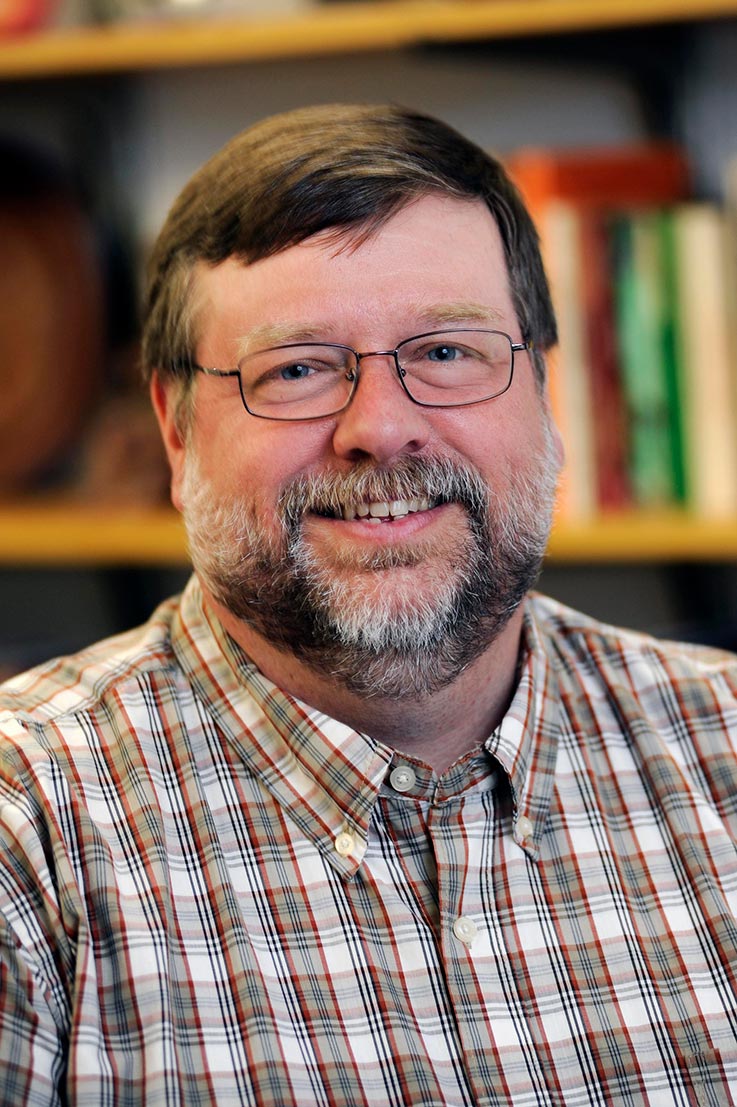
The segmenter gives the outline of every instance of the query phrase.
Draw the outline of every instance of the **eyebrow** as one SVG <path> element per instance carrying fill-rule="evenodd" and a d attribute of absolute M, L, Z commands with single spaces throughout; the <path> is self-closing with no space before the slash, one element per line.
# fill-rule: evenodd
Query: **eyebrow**
<path fill-rule="evenodd" d="M 325 341 L 324 337 L 328 328 L 321 324 L 310 324 L 295 322 L 284 323 L 262 324 L 255 327 L 245 335 L 239 337 L 237 347 L 239 357 L 252 352 L 284 344 Z"/>
<path fill-rule="evenodd" d="M 472 301 L 452 301 L 435 304 L 408 305 L 405 314 L 407 319 L 412 319 L 413 323 L 408 329 L 413 334 L 445 328 L 450 325 L 498 326 L 504 322 L 503 314 L 492 307 Z M 258 325 L 238 339 L 238 356 L 242 357 L 249 353 L 281 345 L 338 341 L 342 344 L 348 344 L 343 337 L 334 339 L 326 337 L 335 331 L 335 322 L 306 323 L 294 321 Z"/>
<path fill-rule="evenodd" d="M 412 317 L 427 326 L 470 323 L 498 325 L 503 322 L 503 313 L 488 305 L 470 301 L 455 301 L 422 308 Z"/>

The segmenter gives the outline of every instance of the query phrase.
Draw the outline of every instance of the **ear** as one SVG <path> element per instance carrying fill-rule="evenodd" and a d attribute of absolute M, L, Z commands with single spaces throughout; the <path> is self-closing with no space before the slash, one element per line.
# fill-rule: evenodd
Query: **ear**
<path fill-rule="evenodd" d="M 176 382 L 163 379 L 155 372 L 151 379 L 150 390 L 151 401 L 157 419 L 171 470 L 171 501 L 178 511 L 182 510 L 181 492 L 186 454 L 187 443 L 181 427 L 181 420 L 177 418 L 177 410 L 180 397 L 180 385 Z"/>

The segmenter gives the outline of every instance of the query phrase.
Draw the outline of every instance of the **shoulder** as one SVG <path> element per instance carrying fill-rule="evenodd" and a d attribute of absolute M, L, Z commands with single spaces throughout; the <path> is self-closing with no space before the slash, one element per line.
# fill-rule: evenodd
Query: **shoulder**
<path fill-rule="evenodd" d="M 728 696 L 737 696 L 737 654 L 701 645 L 660 639 L 652 635 L 607 624 L 581 613 L 550 598 L 535 593 L 529 597 L 527 615 L 551 660 L 560 668 L 600 675 L 604 681 L 622 679 L 631 686 L 633 691 L 644 691 L 658 683 L 701 682 L 720 688 Z"/>
<path fill-rule="evenodd" d="M 654 782 L 667 780 L 676 792 L 684 780 L 718 807 L 722 815 L 737 819 L 737 655 L 725 651 L 666 640 L 604 624 L 541 596 L 532 596 L 526 613 L 532 633 L 555 675 L 555 695 L 562 706 L 574 745 L 590 749 L 627 747 Z"/>
<path fill-rule="evenodd" d="M 65 722 L 102 710 L 106 701 L 119 696 L 125 687 L 170 671 L 174 664 L 171 640 L 171 624 L 178 602 L 176 598 L 163 603 L 143 626 L 97 643 L 73 655 L 58 657 L 18 675 L 0 685 L 0 742 L 6 747 L 8 740 L 22 732 L 39 733 L 64 727 Z"/>
<path fill-rule="evenodd" d="M 7 834 L 23 833 L 35 859 L 43 841 L 61 836 L 73 853 L 99 828 L 117 826 L 119 805 L 135 794 L 135 782 L 148 779 L 150 758 L 155 766 L 159 748 L 168 733 L 158 705 L 167 703 L 170 714 L 175 712 L 180 675 L 174 652 L 172 626 L 178 607 L 176 599 L 161 605 L 144 626 L 98 643 L 74 655 L 57 658 L 13 678 L 0 687 L 0 851 L 9 847 Z"/>

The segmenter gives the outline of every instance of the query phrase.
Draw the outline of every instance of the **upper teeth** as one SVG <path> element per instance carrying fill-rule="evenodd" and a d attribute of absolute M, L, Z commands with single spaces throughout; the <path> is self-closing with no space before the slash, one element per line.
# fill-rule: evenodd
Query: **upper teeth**
<path fill-rule="evenodd" d="M 410 513 L 429 510 L 431 502 L 425 497 L 408 500 L 398 500 L 386 502 L 372 502 L 344 505 L 342 509 L 343 518 L 348 520 L 358 518 L 401 518 Z"/>

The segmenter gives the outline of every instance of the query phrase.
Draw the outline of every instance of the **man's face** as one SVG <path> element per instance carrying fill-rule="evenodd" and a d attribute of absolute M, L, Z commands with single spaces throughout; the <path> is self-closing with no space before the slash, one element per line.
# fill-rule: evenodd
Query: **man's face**
<path fill-rule="evenodd" d="M 348 408 L 338 415 L 304 422 L 276 422 L 253 417 L 243 410 L 235 378 L 198 377 L 190 434 L 180 449 L 170 446 L 175 504 L 184 509 L 195 566 L 212 594 L 251 629 L 360 693 L 424 694 L 448 683 L 494 640 L 535 578 L 546 539 L 561 451 L 527 353 L 517 354 L 512 388 L 497 399 L 463 408 L 439 409 L 416 406 L 404 393 L 390 356 L 362 361 L 359 386 Z M 231 369 L 244 353 L 289 341 L 338 342 L 362 351 L 386 350 L 421 332 L 467 327 L 498 329 L 521 341 L 510 295 L 502 244 L 492 217 L 481 203 L 429 195 L 404 208 L 375 233 L 358 244 L 350 237 L 327 232 L 247 267 L 233 259 L 198 272 L 199 364 Z M 354 512 L 394 503 L 381 523 Z"/>

